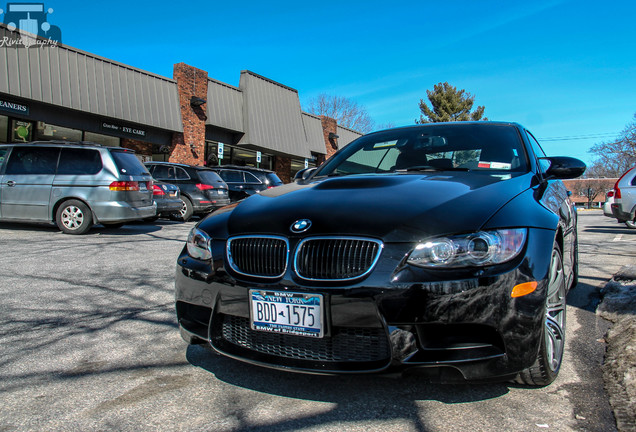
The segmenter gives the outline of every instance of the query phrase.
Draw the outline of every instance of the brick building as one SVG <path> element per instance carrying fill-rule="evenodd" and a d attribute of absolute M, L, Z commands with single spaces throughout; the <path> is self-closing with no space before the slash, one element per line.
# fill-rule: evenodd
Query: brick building
<path fill-rule="evenodd" d="M 297 90 L 249 71 L 241 71 L 238 88 L 209 77 L 208 72 L 183 63 L 174 64 L 172 79 L 164 77 L 63 45 L 26 47 L 0 46 L 0 70 L 8 72 L 0 75 L 0 142 L 51 140 L 91 141 L 109 145 L 133 148 L 143 160 L 161 160 L 201 165 L 234 164 L 256 166 L 276 171 L 282 181 L 289 182 L 296 171 L 305 167 L 318 165 L 342 146 L 359 137 L 360 133 L 338 125 L 334 119 L 315 116 L 302 111 Z M 15 33 L 0 25 L 0 37 L 16 37 Z"/>

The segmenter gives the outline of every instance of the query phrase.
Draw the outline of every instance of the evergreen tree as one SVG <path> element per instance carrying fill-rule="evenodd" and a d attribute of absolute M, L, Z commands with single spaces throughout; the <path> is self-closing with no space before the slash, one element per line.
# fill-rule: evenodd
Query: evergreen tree
<path fill-rule="evenodd" d="M 446 82 L 435 85 L 433 91 L 427 90 L 427 95 L 432 107 L 432 110 L 422 98 L 419 105 L 422 113 L 419 120 L 414 121 L 419 124 L 438 122 L 461 121 L 476 121 L 481 120 L 485 109 L 483 106 L 479 106 L 471 113 L 474 102 L 474 96 L 462 89 L 460 90 Z M 489 119 L 483 118 L 484 121 Z"/>

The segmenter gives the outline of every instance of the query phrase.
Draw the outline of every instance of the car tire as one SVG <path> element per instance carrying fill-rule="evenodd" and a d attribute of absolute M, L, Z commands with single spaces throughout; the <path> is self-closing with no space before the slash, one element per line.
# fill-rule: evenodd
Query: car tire
<path fill-rule="evenodd" d="M 193 212 L 193 207 L 192 203 L 189 198 L 185 197 L 181 197 L 182 205 L 182 206 L 181 210 L 177 213 L 177 217 L 181 220 L 185 222 L 186 222 L 192 217 L 194 210 Z"/>
<path fill-rule="evenodd" d="M 546 306 L 539 351 L 534 364 L 520 373 L 517 379 L 517 383 L 533 386 L 547 386 L 555 380 L 559 372 L 562 363 L 565 341 L 566 301 L 566 280 L 563 267 L 562 253 L 559 247 L 555 245 L 552 252 L 546 299 Z"/>
<path fill-rule="evenodd" d="M 632 220 L 634 221 L 626 221 L 624 222 L 626 226 L 630 229 L 636 229 L 636 220 Z"/>
<path fill-rule="evenodd" d="M 82 234 L 89 230 L 93 224 L 92 212 L 85 203 L 77 200 L 69 200 L 62 203 L 58 208 L 56 212 L 56 221 L 57 225 L 61 231 L 67 234 L 73 234 L 77 235 Z"/>
<path fill-rule="evenodd" d="M 577 286 L 579 278 L 579 250 L 578 235 L 575 230 L 575 236 L 573 248 L 574 249 L 573 254 L 573 258 L 572 271 L 573 275 L 571 284 L 569 289 L 573 289 Z"/>

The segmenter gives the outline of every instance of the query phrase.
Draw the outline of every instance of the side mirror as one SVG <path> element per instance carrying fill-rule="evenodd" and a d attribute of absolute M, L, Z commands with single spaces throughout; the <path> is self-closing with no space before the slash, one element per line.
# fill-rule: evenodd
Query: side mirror
<path fill-rule="evenodd" d="M 306 168 L 301 170 L 296 173 L 294 177 L 294 181 L 305 180 L 307 179 L 315 172 L 317 168 L 316 167 L 312 167 L 310 168 Z"/>
<path fill-rule="evenodd" d="M 572 179 L 580 176 L 585 172 L 586 168 L 585 163 L 578 159 L 570 157 L 547 157 L 539 159 L 549 162 L 549 166 L 545 171 L 545 176 L 549 179 Z"/>

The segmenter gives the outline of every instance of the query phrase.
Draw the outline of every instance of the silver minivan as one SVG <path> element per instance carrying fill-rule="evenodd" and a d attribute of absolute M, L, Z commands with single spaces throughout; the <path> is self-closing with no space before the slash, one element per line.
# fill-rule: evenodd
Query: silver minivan
<path fill-rule="evenodd" d="M 152 178 L 133 150 L 90 143 L 75 143 L 56 141 L 0 144 L 0 221 L 56 223 L 63 232 L 71 234 L 83 234 L 98 222 L 108 227 L 122 226 L 125 222 L 156 216 L 156 206 L 153 202 Z"/>

